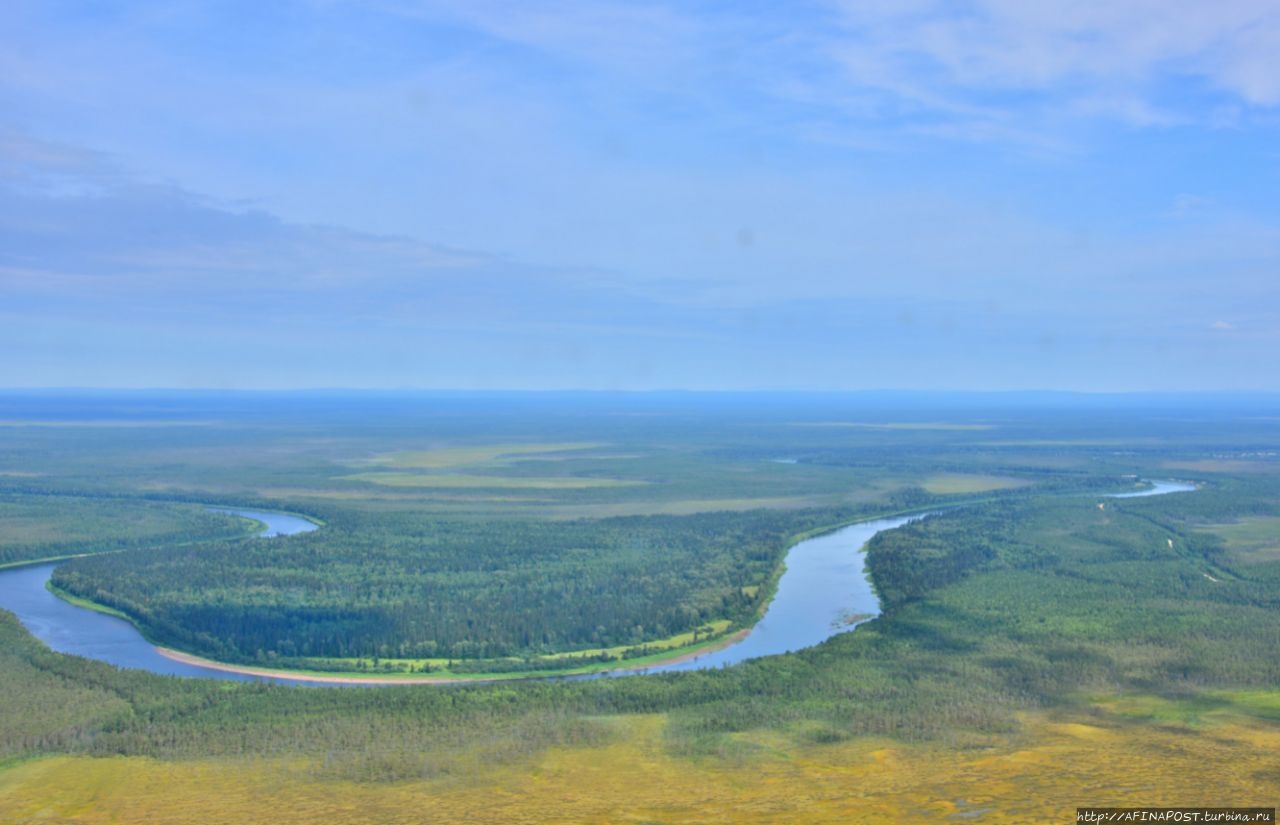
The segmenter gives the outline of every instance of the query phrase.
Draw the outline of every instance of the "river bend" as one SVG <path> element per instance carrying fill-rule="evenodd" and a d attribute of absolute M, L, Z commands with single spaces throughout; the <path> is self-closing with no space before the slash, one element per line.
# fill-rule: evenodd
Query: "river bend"
<path fill-rule="evenodd" d="M 880 606 L 864 567 L 864 546 L 877 534 L 926 516 L 916 515 L 858 523 L 799 542 L 788 551 L 785 570 L 763 617 L 742 638 L 723 648 L 667 664 L 635 670 L 624 669 L 604 674 L 653 673 L 716 668 L 763 656 L 780 654 L 810 647 L 880 614 Z M 65 602 L 46 588 L 57 561 L 0 570 L 0 608 L 11 611 L 34 636 L 55 651 L 166 675 L 306 685 L 332 684 L 311 679 L 275 677 L 217 669 L 164 657 L 129 621 Z M 316 529 L 316 523 L 294 515 L 237 508 L 210 507 L 215 510 L 263 522 L 262 537 L 293 535 Z M 1178 481 L 1153 481 L 1149 489 L 1106 496 L 1114 498 L 1143 497 L 1196 490 L 1196 484 Z"/>

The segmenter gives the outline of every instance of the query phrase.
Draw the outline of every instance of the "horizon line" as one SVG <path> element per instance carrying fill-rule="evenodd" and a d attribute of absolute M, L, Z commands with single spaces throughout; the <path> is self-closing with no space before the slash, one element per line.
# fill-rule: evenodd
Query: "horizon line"
<path fill-rule="evenodd" d="M 1155 389 L 1107 390 L 1035 388 L 1023 389 L 887 388 L 834 389 L 828 388 L 613 388 L 606 389 L 573 387 L 555 388 L 470 388 L 354 387 L 332 386 L 298 387 L 185 387 L 161 386 L 139 387 L 115 386 L 0 386 L 0 394 L 141 393 L 244 394 L 303 394 L 466 395 L 540 395 L 563 394 L 598 395 L 936 395 L 1062 395 L 1096 397 L 1109 396 L 1280 396 L 1280 389 Z"/>

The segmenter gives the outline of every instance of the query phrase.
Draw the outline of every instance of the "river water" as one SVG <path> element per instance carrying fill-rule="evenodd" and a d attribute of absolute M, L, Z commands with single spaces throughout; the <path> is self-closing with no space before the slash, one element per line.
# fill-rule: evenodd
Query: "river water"
<path fill-rule="evenodd" d="M 683 661 L 607 674 L 654 673 L 716 668 L 762 656 L 774 655 L 811 647 L 880 613 L 879 603 L 865 571 L 863 549 L 875 534 L 926 517 L 916 515 L 857 523 L 798 543 L 790 549 L 777 591 L 760 621 L 741 639 L 731 645 Z M 0 570 L 0 609 L 11 610 L 34 636 L 56 651 L 161 674 L 233 680 L 316 685 L 317 681 L 242 674 L 175 661 L 160 655 L 132 624 L 119 618 L 73 605 L 53 595 L 45 586 L 59 561 Z M 316 523 L 288 514 L 230 508 L 209 508 L 217 511 L 249 517 L 265 524 L 260 537 L 292 535 L 317 529 Z M 1178 481 L 1153 481 L 1150 489 L 1107 496 L 1113 498 L 1141 497 L 1196 490 L 1196 485 Z"/>
<path fill-rule="evenodd" d="M 876 534 L 925 517 L 917 515 L 859 523 L 802 541 L 793 546 L 786 557 L 786 568 L 778 583 L 777 591 L 765 614 L 742 639 L 729 646 L 684 661 L 651 667 L 638 672 L 652 673 L 715 668 L 762 656 L 781 654 L 813 646 L 878 615 L 881 607 L 865 570 L 864 547 Z"/>
<path fill-rule="evenodd" d="M 1188 492 L 1197 490 L 1197 485 L 1190 482 L 1171 480 L 1151 480 L 1152 488 L 1126 493 L 1112 494 L 1105 497 L 1114 498 L 1130 498 L 1154 496 L 1177 492 Z"/>

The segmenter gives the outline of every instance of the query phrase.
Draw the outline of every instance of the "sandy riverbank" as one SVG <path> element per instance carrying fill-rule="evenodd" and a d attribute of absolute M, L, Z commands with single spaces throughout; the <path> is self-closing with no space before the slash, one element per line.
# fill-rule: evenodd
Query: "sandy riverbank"
<path fill-rule="evenodd" d="M 712 644 L 676 653 L 668 658 L 651 659 L 642 664 L 626 665 L 598 671 L 576 672 L 566 671 L 562 674 L 548 671 L 527 674 L 518 672 L 485 674 L 473 676 L 439 676 L 406 674 L 368 675 L 335 673 L 329 674 L 223 663 L 164 647 L 155 647 L 158 653 L 168 659 L 190 665 L 224 672 L 320 684 L 361 685 L 374 686 L 428 684 L 477 684 L 524 679 L 533 679 L 634 673 L 638 674 L 653 668 L 683 663 L 734 644 L 751 632 L 749 627 L 724 637 Z"/>

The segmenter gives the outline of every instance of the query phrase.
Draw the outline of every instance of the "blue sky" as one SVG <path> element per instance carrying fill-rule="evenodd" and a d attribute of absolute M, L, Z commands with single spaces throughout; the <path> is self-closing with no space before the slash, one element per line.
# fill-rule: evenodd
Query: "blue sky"
<path fill-rule="evenodd" d="M 1280 390 L 1280 3 L 1275 0 L 1072 0 L 725 2 L 682 3 L 449 0 L 111 3 L 7 0 L 0 16 L 0 386 L 494 388 Z"/>

